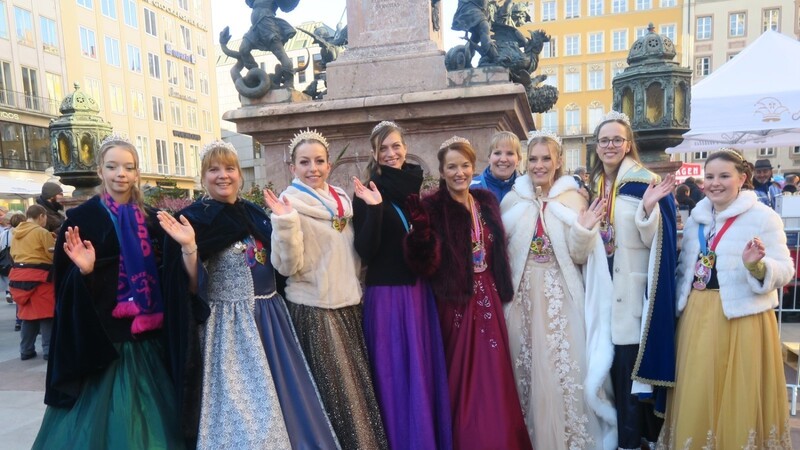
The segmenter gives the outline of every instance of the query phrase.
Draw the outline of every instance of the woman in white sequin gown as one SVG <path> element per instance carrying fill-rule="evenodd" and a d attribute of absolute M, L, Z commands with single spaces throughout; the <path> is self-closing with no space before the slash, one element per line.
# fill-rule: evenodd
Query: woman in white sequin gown
<path fill-rule="evenodd" d="M 517 179 L 512 190 L 501 203 L 502 219 L 508 234 L 509 256 L 515 291 L 515 298 L 505 309 L 514 374 L 526 423 L 534 448 L 551 450 L 616 448 L 615 412 L 604 390 L 613 352 L 609 330 L 610 307 L 607 299 L 593 297 L 585 286 L 582 272 L 587 271 L 587 281 L 596 292 L 604 292 L 590 271 L 608 270 L 597 229 L 605 203 L 598 200 L 589 205 L 577 190 L 578 186 L 571 176 L 562 176 L 561 147 L 556 137 L 541 135 L 532 138 L 528 145 L 527 174 Z"/>

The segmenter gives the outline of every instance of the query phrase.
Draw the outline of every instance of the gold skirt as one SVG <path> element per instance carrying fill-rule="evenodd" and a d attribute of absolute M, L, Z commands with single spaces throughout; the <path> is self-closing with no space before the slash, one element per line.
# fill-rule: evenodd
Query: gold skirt
<path fill-rule="evenodd" d="M 786 385 L 775 313 L 771 310 L 758 314 L 729 320 L 724 315 L 718 290 L 692 290 L 677 329 L 676 386 L 668 396 L 666 416 L 659 441 L 658 449 L 791 449 Z"/>

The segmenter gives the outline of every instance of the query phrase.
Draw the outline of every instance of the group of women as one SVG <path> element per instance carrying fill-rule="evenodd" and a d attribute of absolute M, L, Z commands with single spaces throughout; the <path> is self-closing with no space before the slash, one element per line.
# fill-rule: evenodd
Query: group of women
<path fill-rule="evenodd" d="M 524 175 L 516 174 L 523 152 L 516 135 L 501 132 L 492 140 L 487 170 L 473 183 L 477 155 L 469 141 L 456 135 L 442 144 L 437 154 L 440 186 L 431 196 L 419 197 L 424 171 L 409 161 L 404 131 L 395 122 L 380 122 L 369 136 L 373 151 L 367 181 L 353 180 L 354 199 L 327 181 L 331 168 L 327 139 L 312 129 L 299 132 L 289 144 L 293 182 L 280 196 L 264 191 L 270 214 L 239 197 L 243 178 L 234 148 L 219 141 L 205 147 L 200 170 L 205 196 L 174 216 L 144 207 L 138 186 L 139 166 L 135 147 L 120 137 L 107 138 L 97 155 L 100 194 L 70 211 L 58 239 L 54 261 L 57 302 L 45 397 L 48 407 L 34 448 L 505 449 L 721 448 L 790 448 L 783 373 L 775 321 L 776 290 L 788 281 L 793 270 L 779 218 L 745 189 L 750 176 L 740 153 L 725 149 L 711 155 L 706 164 L 706 196 L 691 213 L 678 262 L 671 175 L 661 180 L 642 166 L 627 117 L 612 111 L 597 127 L 591 203 L 564 172 L 560 138 L 536 131 L 527 144 Z M 359 277 L 366 265 L 363 294 Z"/>

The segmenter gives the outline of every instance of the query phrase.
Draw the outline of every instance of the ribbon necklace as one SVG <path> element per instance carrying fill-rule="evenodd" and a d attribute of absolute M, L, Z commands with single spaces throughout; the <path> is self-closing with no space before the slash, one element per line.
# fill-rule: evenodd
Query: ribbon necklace
<path fill-rule="evenodd" d="M 547 203 L 541 202 L 540 214 L 538 215 L 536 225 L 535 223 L 534 235 L 530 245 L 530 250 L 535 262 L 544 263 L 550 262 L 553 252 L 551 242 L 544 226 L 543 217 Z"/>
<path fill-rule="evenodd" d="M 712 208 L 712 224 L 708 239 L 710 242 L 710 246 L 707 242 L 704 231 L 704 224 L 700 224 L 698 228 L 698 238 L 700 245 L 700 252 L 695 265 L 695 280 L 693 284 L 694 289 L 705 290 L 711 278 L 712 270 L 715 265 L 716 259 L 715 248 L 725 233 L 738 216 L 734 216 L 727 219 L 718 233 L 715 234 L 716 214 Z"/>
<path fill-rule="evenodd" d="M 598 189 L 602 194 L 602 198 L 608 198 L 608 205 L 604 219 L 600 223 L 600 235 L 603 241 L 605 250 L 608 257 L 610 257 L 614 255 L 616 245 L 615 242 L 615 232 L 613 224 L 616 193 L 616 178 L 608 192 L 604 189 L 605 179 L 605 173 L 600 178 L 598 185 Z"/>
<path fill-rule="evenodd" d="M 312 190 L 305 186 L 295 182 L 290 184 L 299 190 L 308 194 L 315 198 L 317 200 L 327 209 L 331 216 L 332 228 L 341 233 L 345 228 L 347 224 L 347 219 L 343 217 L 344 215 L 344 210 L 342 202 L 337 192 L 329 184 L 328 188 L 331 195 L 337 203 L 337 214 Z"/>
<path fill-rule="evenodd" d="M 472 195 L 470 193 L 469 198 L 469 205 L 471 210 L 472 220 L 471 238 L 472 244 L 473 267 L 474 273 L 479 273 L 484 272 L 487 268 L 487 264 L 485 259 L 486 253 L 483 241 L 483 228 L 480 214 L 477 208 Z"/>
<path fill-rule="evenodd" d="M 401 209 L 396 203 L 392 202 L 391 204 L 394 208 L 401 220 L 403 224 L 404 228 L 407 234 L 410 230 L 410 227 L 408 222 L 404 214 Z"/>

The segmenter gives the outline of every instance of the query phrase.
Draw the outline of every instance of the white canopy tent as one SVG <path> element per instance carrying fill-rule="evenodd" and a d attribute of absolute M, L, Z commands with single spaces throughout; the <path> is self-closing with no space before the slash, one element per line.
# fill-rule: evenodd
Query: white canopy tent
<path fill-rule="evenodd" d="M 28 198 L 40 196 L 43 183 L 28 179 L 21 179 L 4 176 L 0 176 L 0 198 Z M 65 195 L 71 195 L 75 188 L 71 186 L 63 185 L 61 185 Z"/>
<path fill-rule="evenodd" d="M 691 129 L 683 135 L 684 140 L 680 145 L 667 149 L 667 153 L 681 153 L 714 150 L 724 147 L 732 147 L 742 149 L 800 145 L 800 43 L 792 38 L 771 30 L 764 33 L 737 55 L 703 80 L 692 87 L 691 96 Z"/>

